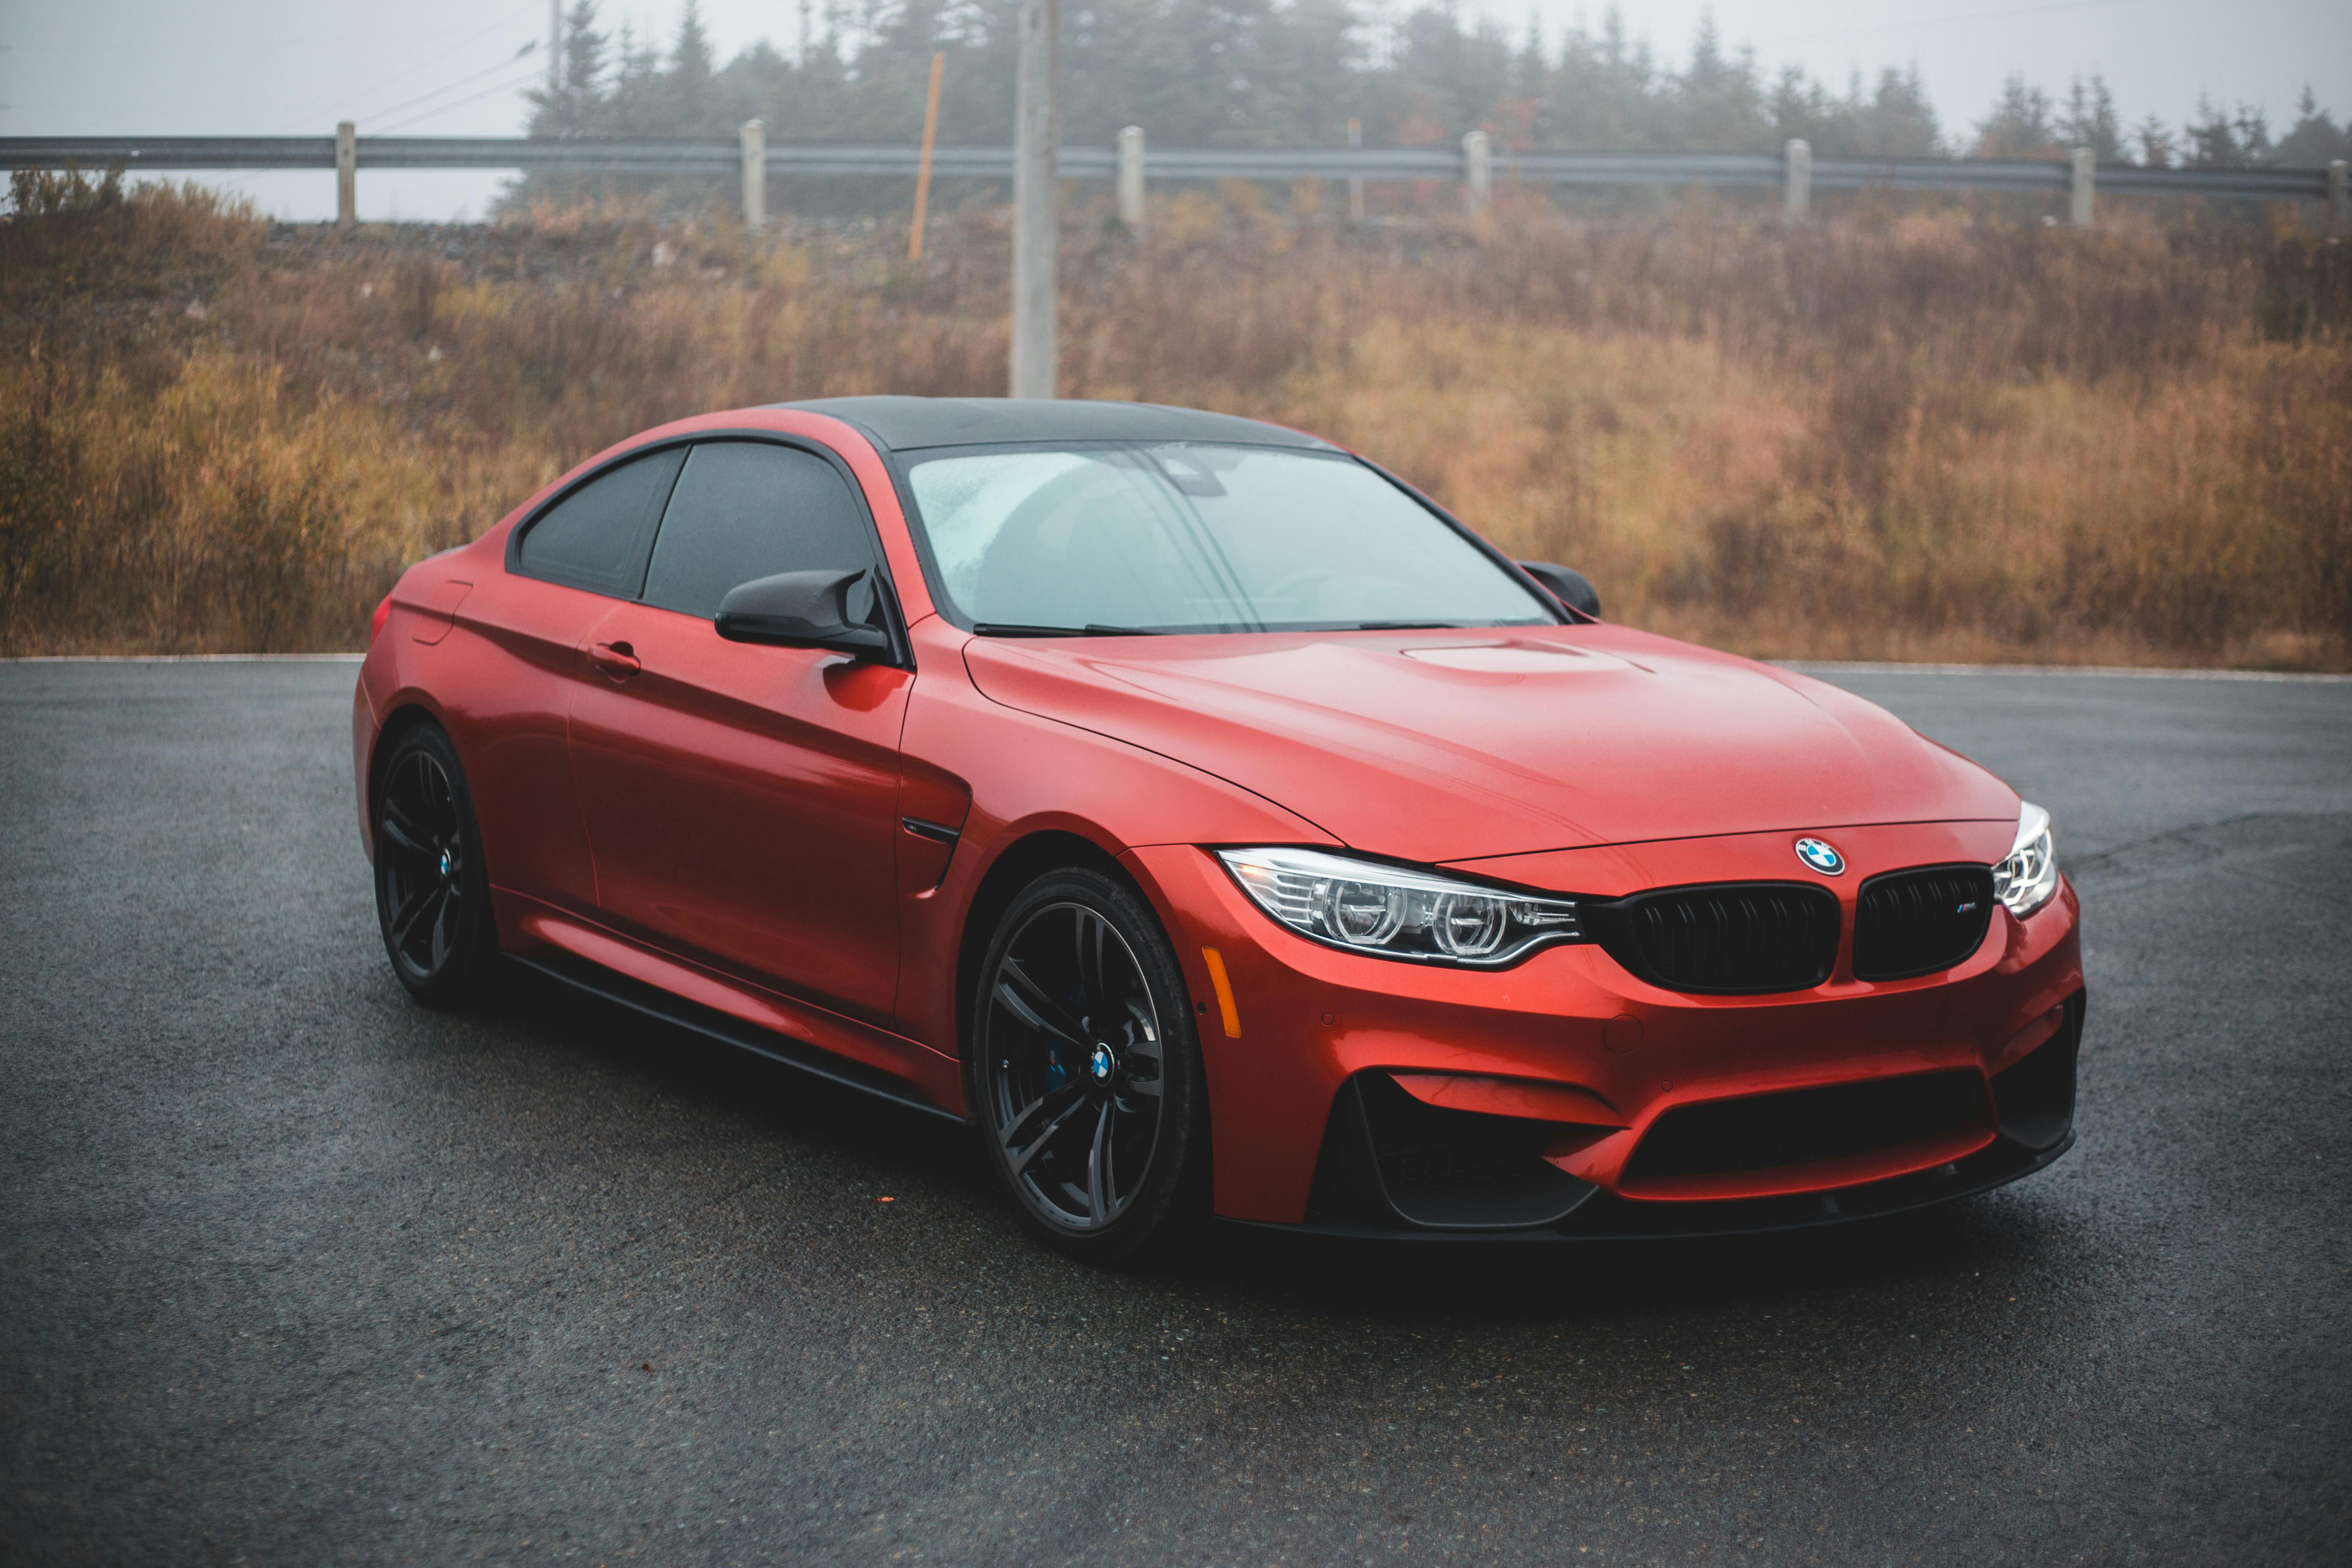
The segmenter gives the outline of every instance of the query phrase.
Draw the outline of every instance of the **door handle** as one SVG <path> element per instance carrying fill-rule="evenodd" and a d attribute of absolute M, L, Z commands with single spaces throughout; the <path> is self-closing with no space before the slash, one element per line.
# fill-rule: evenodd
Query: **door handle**
<path fill-rule="evenodd" d="M 641 671 L 642 664 L 627 642 L 593 644 L 586 657 L 593 666 L 615 681 L 625 681 Z"/>

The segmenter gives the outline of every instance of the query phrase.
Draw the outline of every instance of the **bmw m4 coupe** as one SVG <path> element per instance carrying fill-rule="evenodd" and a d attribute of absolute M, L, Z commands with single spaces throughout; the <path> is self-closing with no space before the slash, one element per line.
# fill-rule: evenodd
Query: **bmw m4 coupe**
<path fill-rule="evenodd" d="M 391 965 L 417 999 L 454 1006 L 515 965 L 974 1129 L 1009 1198 L 1047 1243 L 1101 1262 L 1151 1250 L 1208 1218 L 1370 1237 L 1586 1239 L 1764 1231 L 1901 1211 L 1987 1190 L 2043 1167 L 2070 1147 L 2084 994 L 2075 895 L 2054 861 L 2050 817 L 1990 773 L 1830 684 L 1608 623 L 1578 573 L 1511 560 L 1411 486 L 1328 441 L 1244 419 L 1146 405 L 858 397 L 713 414 L 648 430 L 570 471 L 478 539 L 411 568 L 377 611 L 352 714 L 358 808 Z"/>

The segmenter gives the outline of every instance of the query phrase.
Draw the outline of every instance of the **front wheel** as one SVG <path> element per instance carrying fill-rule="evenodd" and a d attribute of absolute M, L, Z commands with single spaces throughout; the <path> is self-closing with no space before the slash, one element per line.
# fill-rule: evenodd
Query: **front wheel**
<path fill-rule="evenodd" d="M 993 1166 L 1040 1238 L 1069 1255 L 1101 1263 L 1132 1261 L 1175 1240 L 1205 1215 L 1208 1137 L 1199 1049 L 1181 971 L 1150 909 L 1129 887 L 1096 871 L 1074 868 L 1050 872 L 1025 888 L 1003 915 L 985 956 L 973 1005 L 966 1087 Z"/>
<path fill-rule="evenodd" d="M 498 948 L 479 834 L 462 768 L 449 739 L 436 725 L 422 724 L 399 738 L 382 766 L 373 803 L 376 900 L 385 948 L 398 979 L 415 998 L 436 1007 L 457 1007 L 478 1000 L 487 992 L 497 968 Z"/>

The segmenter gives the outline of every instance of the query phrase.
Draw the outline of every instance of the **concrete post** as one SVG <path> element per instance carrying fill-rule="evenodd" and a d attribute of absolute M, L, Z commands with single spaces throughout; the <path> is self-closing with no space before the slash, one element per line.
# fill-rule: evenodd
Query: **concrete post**
<path fill-rule="evenodd" d="M 1366 219 L 1364 179 L 1360 174 L 1350 174 L 1348 179 L 1349 195 L 1349 216 L 1350 223 L 1361 225 Z M 1352 150 L 1361 149 L 1362 142 L 1361 119 L 1352 118 L 1348 122 L 1348 145 Z"/>
<path fill-rule="evenodd" d="M 1809 142 L 1801 139 L 1789 139 L 1784 147 L 1784 217 L 1791 224 L 1804 220 L 1809 211 L 1811 155 Z"/>
<path fill-rule="evenodd" d="M 1465 214 L 1475 220 L 1484 220 L 1489 212 L 1491 201 L 1491 161 L 1489 137 L 1482 131 L 1474 131 L 1465 134 L 1462 142 L 1465 177 Z"/>
<path fill-rule="evenodd" d="M 755 118 L 743 123 L 740 130 L 741 174 L 741 203 L 743 221 L 748 231 L 757 234 L 764 228 L 766 164 L 763 121 Z"/>
<path fill-rule="evenodd" d="M 1117 203 L 1119 221 L 1130 230 L 1141 231 L 1145 222 L 1145 132 L 1139 126 L 1122 128 L 1118 136 Z"/>
<path fill-rule="evenodd" d="M 1013 306 L 1009 394 L 1015 398 L 1053 398 L 1055 395 L 1056 247 L 1058 236 L 1057 81 L 1060 0 L 1022 0 L 1018 24 L 1020 51 L 1016 88 Z"/>
<path fill-rule="evenodd" d="M 2079 226 L 2088 226 L 2093 222 L 2095 169 L 2095 153 L 2091 148 L 2078 147 L 2072 150 L 2071 224 Z"/>
<path fill-rule="evenodd" d="M 354 122 L 346 121 L 338 123 L 335 138 L 335 157 L 337 175 L 337 222 L 339 228 L 349 229 L 355 222 L 355 198 L 356 142 Z"/>
<path fill-rule="evenodd" d="M 2332 233 L 2352 230 L 2352 164 L 2342 159 L 2332 160 L 2328 167 L 2328 182 Z"/>

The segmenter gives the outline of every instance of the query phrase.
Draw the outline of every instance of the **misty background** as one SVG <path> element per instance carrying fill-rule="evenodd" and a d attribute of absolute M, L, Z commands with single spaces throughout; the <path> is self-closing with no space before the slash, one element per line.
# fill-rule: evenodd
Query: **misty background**
<path fill-rule="evenodd" d="M 1954 0 L 1668 0 L 1604 8 L 1562 1 L 1412 6 L 1367 0 L 1065 0 L 1065 142 L 1106 144 L 1119 124 L 1142 123 L 1157 145 L 1337 143 L 1356 117 L 1370 145 L 1446 143 L 1477 125 L 1501 148 L 1768 151 L 1800 134 L 1824 154 L 2038 156 L 2083 142 L 2132 162 L 2309 163 L 2344 155 L 2352 94 L 2352 6 L 2318 0 L 2070 0 L 2008 5 Z M 366 134 L 724 135 L 756 113 L 772 140 L 915 141 L 931 51 L 948 52 L 940 136 L 948 142 L 1010 140 L 1014 0 L 642 3 L 567 6 L 574 70 L 549 92 L 546 2 L 419 0 L 400 8 L 247 0 L 196 6 L 86 0 L 71 8 L 12 5 L 0 31 L 0 134 L 323 134 L 348 117 Z M 489 172 L 362 171 L 359 210 L 364 219 L 481 217 L 513 201 L 568 188 Z M 332 174 L 275 171 L 201 176 L 290 220 L 331 216 Z"/>

